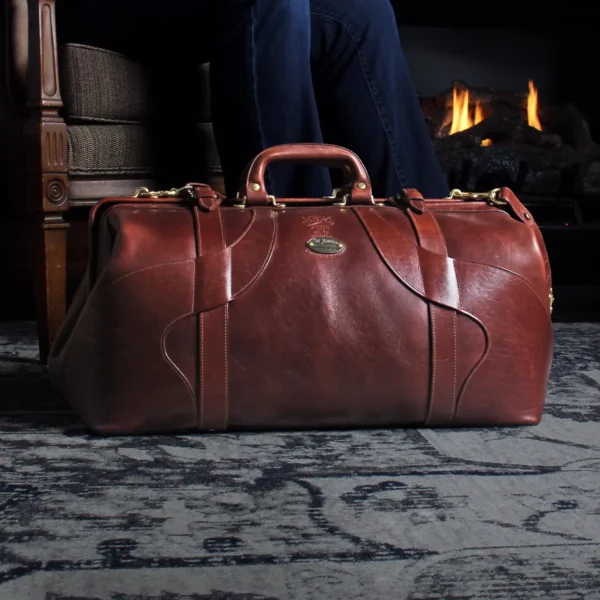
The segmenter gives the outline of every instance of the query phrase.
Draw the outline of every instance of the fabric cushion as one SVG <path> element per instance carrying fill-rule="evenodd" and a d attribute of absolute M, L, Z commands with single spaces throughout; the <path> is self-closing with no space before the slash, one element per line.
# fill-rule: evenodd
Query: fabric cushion
<path fill-rule="evenodd" d="M 69 175 L 80 176 L 86 175 L 103 176 L 115 175 L 126 176 L 143 176 L 155 174 L 156 168 L 153 153 L 153 137 L 149 128 L 140 125 L 114 124 L 92 124 L 88 125 L 72 125 L 68 127 L 69 161 Z"/>
<path fill-rule="evenodd" d="M 173 63 L 168 70 L 154 69 L 113 51 L 81 44 L 67 43 L 60 47 L 60 66 L 61 88 L 64 105 L 63 116 L 68 123 L 90 122 L 103 123 L 136 123 L 154 120 L 168 120 L 196 122 L 207 122 L 211 121 L 209 67 L 208 63 L 201 65 L 195 69 L 184 64 Z"/>
<path fill-rule="evenodd" d="M 222 171 L 212 125 L 211 123 L 200 123 L 195 125 L 174 127 L 170 126 L 152 128 L 148 126 L 132 124 L 77 124 L 68 126 L 69 158 L 69 172 L 71 176 L 121 176 L 126 177 L 155 175 L 159 172 L 166 173 L 189 180 L 204 180 L 208 182 L 221 177 Z M 186 182 L 173 181 L 173 185 L 181 185 Z"/>
<path fill-rule="evenodd" d="M 64 116 L 68 126 L 69 153 L 69 171 L 71 176 L 116 176 L 129 177 L 162 175 L 173 180 L 173 185 L 182 185 L 180 179 L 198 180 L 221 179 L 221 167 L 211 122 L 209 64 L 203 64 L 185 74 L 181 74 L 177 65 L 168 73 L 154 71 L 116 52 L 81 44 L 68 43 L 61 46 L 61 87 L 64 103 Z M 183 81 L 183 85 L 173 84 Z"/>
<path fill-rule="evenodd" d="M 124 56 L 111 51 L 79 44 L 62 44 L 60 55 L 60 66 L 61 88 L 64 105 L 64 115 L 67 122 L 82 121 L 107 122 L 132 122 L 148 120 L 153 115 L 152 98 L 152 78 L 150 72 L 141 65 Z"/>

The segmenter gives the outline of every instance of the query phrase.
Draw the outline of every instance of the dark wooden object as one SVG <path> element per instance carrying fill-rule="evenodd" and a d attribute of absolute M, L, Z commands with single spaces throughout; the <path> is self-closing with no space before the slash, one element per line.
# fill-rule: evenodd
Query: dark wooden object
<path fill-rule="evenodd" d="M 154 180 L 126 179 L 79 180 L 69 177 L 69 164 L 67 126 L 60 114 L 63 105 L 60 88 L 55 10 L 55 0 L 7 0 L 6 36 L 10 53 L 7 57 L 5 79 L 9 82 L 11 101 L 23 123 L 24 179 L 21 203 L 29 222 L 29 246 L 35 296 L 36 316 L 39 332 L 41 360 L 45 360 L 50 345 L 55 337 L 64 317 L 67 305 L 67 236 L 72 208 L 92 205 L 101 197 L 129 195 L 139 186 L 154 187 Z"/>

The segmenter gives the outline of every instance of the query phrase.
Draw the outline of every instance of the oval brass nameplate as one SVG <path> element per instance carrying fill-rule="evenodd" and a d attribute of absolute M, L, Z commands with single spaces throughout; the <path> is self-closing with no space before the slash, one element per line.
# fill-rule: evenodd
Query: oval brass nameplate
<path fill-rule="evenodd" d="M 327 237 L 315 237 L 306 242 L 306 245 L 311 251 L 322 254 L 334 254 L 338 253 L 344 249 L 345 245 L 336 239 Z"/>

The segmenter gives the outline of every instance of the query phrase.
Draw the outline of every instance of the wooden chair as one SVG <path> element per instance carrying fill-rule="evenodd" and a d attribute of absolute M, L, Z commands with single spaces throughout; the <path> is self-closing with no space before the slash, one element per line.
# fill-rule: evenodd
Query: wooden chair
<path fill-rule="evenodd" d="M 102 197 L 130 195 L 140 186 L 152 188 L 169 183 L 171 187 L 183 183 L 180 179 L 169 181 L 172 171 L 160 172 L 160 164 L 150 164 L 152 150 L 145 147 L 148 138 L 146 124 L 121 120 L 110 105 L 103 107 L 110 114 L 86 115 L 86 106 L 79 96 L 88 92 L 77 71 L 79 61 L 88 59 L 116 65 L 115 73 L 104 74 L 107 78 L 123 77 L 123 85 L 131 86 L 138 76 L 144 81 L 143 68 L 134 64 L 126 57 L 100 49 L 73 44 L 61 48 L 56 23 L 55 0 L 7 0 L 8 54 L 5 72 L 12 105 L 23 125 L 24 177 L 22 200 L 31 233 L 30 246 L 41 359 L 45 359 L 64 317 L 67 305 L 67 275 L 69 270 L 67 237 L 70 226 L 79 215 Z M 198 124 L 197 163 L 188 178 L 195 180 L 202 177 L 218 189 L 223 189 L 219 163 L 210 122 L 207 68 L 198 68 L 202 119 Z M 125 156 L 132 148 L 145 156 L 142 167 L 121 164 L 124 158 L 110 154 L 121 143 Z M 144 99 L 151 90 L 134 90 L 130 92 Z M 98 165 L 100 156 L 113 165 Z M 89 76 L 103 75 L 91 72 L 97 69 L 87 66 Z"/>

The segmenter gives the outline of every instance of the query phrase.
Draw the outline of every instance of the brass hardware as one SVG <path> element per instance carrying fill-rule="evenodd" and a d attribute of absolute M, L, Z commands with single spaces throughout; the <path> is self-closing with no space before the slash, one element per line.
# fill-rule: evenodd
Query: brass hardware
<path fill-rule="evenodd" d="M 331 196 L 324 196 L 322 200 L 340 200 L 341 197 L 341 201 L 337 202 L 333 202 L 333 206 L 346 206 L 349 195 L 347 194 L 341 195 L 342 190 L 339 188 L 335 188 L 333 191 Z"/>
<path fill-rule="evenodd" d="M 242 201 L 240 202 L 236 203 L 232 206 L 239 208 L 246 208 L 247 197 L 245 196 L 241 197 L 239 191 L 236 195 L 236 199 Z M 279 203 L 273 195 L 268 195 L 267 197 L 273 207 L 280 208 L 285 208 L 286 206 L 285 204 Z"/>
<path fill-rule="evenodd" d="M 235 203 L 233 206 L 237 208 L 242 208 L 243 210 L 246 206 L 246 202 L 247 200 L 246 196 L 241 197 L 239 192 L 236 193 L 236 198 L 237 200 L 241 200 L 241 202 Z"/>
<path fill-rule="evenodd" d="M 326 200 L 341 200 L 341 201 L 333 203 L 333 206 L 340 206 L 342 207 L 347 206 L 348 199 L 350 198 L 350 194 L 342 194 L 342 189 L 336 187 L 333 191 L 331 196 L 324 196 L 323 199 Z M 376 202 L 373 195 L 371 195 L 371 204 L 375 206 L 383 206 L 386 204 L 382 202 Z M 366 184 L 357 184 L 357 188 L 358 186 L 363 185 L 365 190 Z"/>
<path fill-rule="evenodd" d="M 284 208 L 287 206 L 286 205 L 282 203 L 278 203 L 274 195 L 268 195 L 268 200 L 270 201 L 272 206 L 278 208 Z"/>
<path fill-rule="evenodd" d="M 530 214 L 526 212 L 525 214 L 524 212 L 524 216 L 526 220 L 530 220 L 531 219 L 531 215 Z"/>
<path fill-rule="evenodd" d="M 364 182 L 360 182 L 356 184 L 358 189 L 365 190 L 367 186 Z"/>
<path fill-rule="evenodd" d="M 495 206 L 506 206 L 508 203 L 500 198 L 500 188 L 496 188 L 487 192 L 463 192 L 459 189 L 453 189 L 450 193 L 449 199 L 460 199 L 468 201 L 485 201 Z"/>
<path fill-rule="evenodd" d="M 252 183 L 251 186 L 250 185 L 252 191 L 256 192 L 260 190 L 261 188 L 260 184 L 256 183 Z"/>
<path fill-rule="evenodd" d="M 137 198 L 180 198 L 182 197 L 191 196 L 193 191 L 193 186 L 187 185 L 180 188 L 171 188 L 170 190 L 160 191 L 152 191 L 145 187 L 141 187 L 137 188 L 134 197 Z"/>

